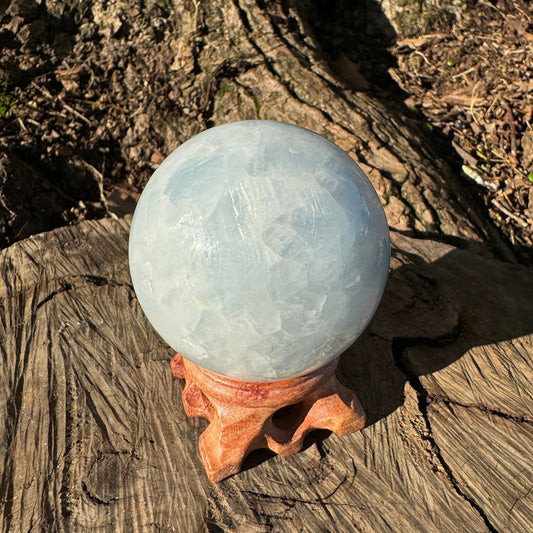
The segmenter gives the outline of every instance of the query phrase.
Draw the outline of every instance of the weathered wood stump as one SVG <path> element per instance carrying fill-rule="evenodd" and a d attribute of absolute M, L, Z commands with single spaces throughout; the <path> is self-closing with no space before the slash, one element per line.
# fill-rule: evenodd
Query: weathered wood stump
<path fill-rule="evenodd" d="M 0 254 L 0 521 L 2 531 L 210 531 L 408 531 L 531 531 L 533 511 L 533 423 L 532 270 L 487 258 L 438 242 L 413 239 L 393 232 L 392 272 L 381 307 L 367 331 L 341 359 L 339 378 L 359 395 L 369 419 L 366 429 L 345 437 L 318 435 L 303 452 L 289 457 L 252 456 L 245 471 L 214 485 L 208 481 L 198 451 L 198 437 L 207 422 L 186 416 L 181 405 L 182 381 L 173 377 L 168 363 L 174 354 L 156 334 L 141 311 L 130 283 L 127 259 L 128 220 L 105 219 L 38 235 L 11 246 Z"/>

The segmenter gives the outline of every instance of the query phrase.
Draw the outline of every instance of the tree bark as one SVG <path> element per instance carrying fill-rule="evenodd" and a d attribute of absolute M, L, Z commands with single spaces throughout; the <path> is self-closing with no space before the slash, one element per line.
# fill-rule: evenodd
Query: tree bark
<path fill-rule="evenodd" d="M 75 7 L 62 0 L 40 8 L 39 16 L 57 33 L 56 41 L 29 53 L 24 45 L 21 52 L 7 48 L 0 67 L 5 76 L 26 86 L 19 99 L 39 101 L 43 107 L 54 106 L 56 115 L 73 116 L 84 126 L 78 136 L 72 137 L 73 124 L 56 119 L 53 124 L 60 137 L 42 131 L 43 143 L 29 133 L 17 135 L 8 148 L 28 160 L 39 159 L 38 169 L 47 188 L 53 180 L 52 203 L 58 205 L 81 188 L 72 180 L 84 178 L 87 190 L 95 190 L 95 165 L 108 186 L 119 175 L 138 188 L 145 184 L 155 165 L 149 159 L 168 154 L 182 142 L 207 127 L 234 120 L 265 118 L 295 123 L 310 129 L 340 145 L 362 166 L 381 197 L 392 229 L 422 236 L 483 241 L 508 260 L 514 258 L 473 195 L 423 133 L 414 127 L 400 109 L 367 93 L 353 91 L 332 72 L 306 18 L 319 8 L 312 0 L 266 2 L 250 0 L 224 0 L 217 2 L 132 2 L 124 0 L 93 2 L 82 0 Z M 21 5 L 14 2 L 5 13 L 15 13 L 4 28 L 17 36 L 36 32 L 34 1 L 27 0 Z M 17 200 L 4 184 L 2 203 L 9 220 L 16 220 Z M 99 200 L 97 192 L 80 197 L 86 205 Z M 33 206 L 32 215 L 41 208 L 41 204 Z M 91 78 L 86 88 L 83 76 Z"/>

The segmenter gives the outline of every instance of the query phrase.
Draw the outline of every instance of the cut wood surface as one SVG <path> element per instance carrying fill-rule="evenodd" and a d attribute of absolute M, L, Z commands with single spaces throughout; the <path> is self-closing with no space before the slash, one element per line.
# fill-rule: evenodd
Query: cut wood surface
<path fill-rule="evenodd" d="M 532 269 L 487 258 L 440 242 L 413 239 L 394 232 L 391 274 L 382 304 L 367 331 L 341 359 L 339 379 L 357 392 L 368 414 L 368 427 L 350 436 L 316 434 L 302 453 L 286 458 L 255 453 L 247 462 L 247 470 L 215 485 L 208 482 L 198 451 L 198 438 L 207 422 L 186 417 L 181 403 L 182 381 L 172 377 L 169 362 L 174 352 L 159 338 L 145 318 L 135 296 L 128 273 L 127 242 L 130 219 L 91 221 L 41 234 L 12 245 L 0 254 L 0 528 L 2 532 L 53 531 L 304 532 L 457 532 L 530 532 L 533 528 L 533 424 Z"/>

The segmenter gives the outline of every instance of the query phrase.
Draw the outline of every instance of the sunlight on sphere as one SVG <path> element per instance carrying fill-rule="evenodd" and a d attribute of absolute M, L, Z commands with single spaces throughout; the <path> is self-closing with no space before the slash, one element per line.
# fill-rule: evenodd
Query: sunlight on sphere
<path fill-rule="evenodd" d="M 359 336 L 372 317 L 381 298 L 388 272 L 390 245 L 387 222 L 377 194 L 363 172 L 342 149 L 309 130 L 292 125 L 270 121 L 243 121 L 212 128 L 190 139 L 173 152 L 155 172 L 143 192 L 133 218 L 129 243 L 129 260 L 134 287 L 143 310 L 159 334 L 178 352 L 195 364 L 222 375 L 248 381 L 271 381 L 303 375 L 332 361 Z"/>

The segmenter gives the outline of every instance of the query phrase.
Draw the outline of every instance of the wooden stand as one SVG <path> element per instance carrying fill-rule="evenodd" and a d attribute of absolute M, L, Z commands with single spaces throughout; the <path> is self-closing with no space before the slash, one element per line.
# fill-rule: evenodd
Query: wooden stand
<path fill-rule="evenodd" d="M 280 455 L 291 455 L 301 450 L 305 435 L 315 429 L 328 429 L 342 436 L 362 429 L 365 424 L 365 416 L 361 405 L 354 392 L 341 384 L 334 375 L 338 360 L 304 376 L 273 382 L 248 382 L 231 379 L 206 370 L 194 364 L 177 354 L 170 362 L 174 376 L 187 380 L 183 395 L 183 403 L 187 416 L 201 416 L 209 420 L 210 424 L 199 439 L 200 452 L 210 481 L 217 482 L 240 471 L 243 460 L 251 451 L 261 448 L 268 448 Z"/>

